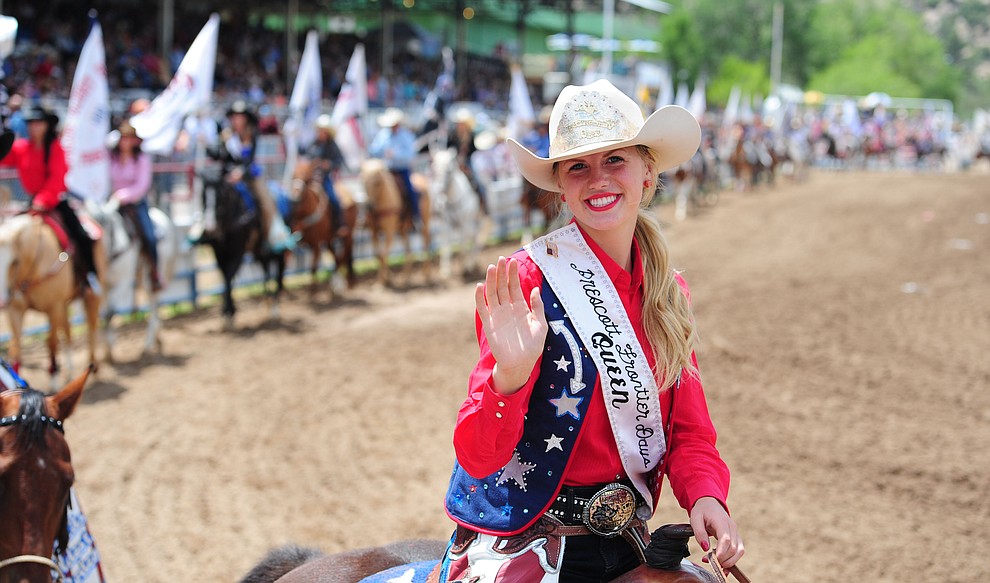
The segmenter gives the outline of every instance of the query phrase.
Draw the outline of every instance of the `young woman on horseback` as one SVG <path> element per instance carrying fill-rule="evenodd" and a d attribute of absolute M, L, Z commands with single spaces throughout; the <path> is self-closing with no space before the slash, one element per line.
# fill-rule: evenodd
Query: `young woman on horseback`
<path fill-rule="evenodd" d="M 231 165 L 224 179 L 236 186 L 249 210 L 246 222 L 256 215 L 260 218 L 260 236 L 263 245 L 267 245 L 272 220 L 275 212 L 274 205 L 264 184 L 261 166 L 256 162 L 258 130 L 258 117 L 254 110 L 243 101 L 239 100 L 233 103 L 226 113 L 230 125 L 229 132 L 225 137 L 224 144 L 227 155 L 225 161 Z"/>
<path fill-rule="evenodd" d="M 445 500 L 446 512 L 458 524 L 442 563 L 440 581 L 475 580 L 515 582 L 611 581 L 644 563 L 648 519 L 654 514 L 665 474 L 703 550 L 709 550 L 709 535 L 716 537 L 716 557 L 726 569 L 744 554 L 742 539 L 726 508 L 730 472 L 715 447 L 716 433 L 710 419 L 694 353 L 697 336 L 686 283 L 674 269 L 657 219 L 647 210 L 660 174 L 690 159 L 699 146 L 700 128 L 692 115 L 678 106 L 663 107 L 645 120 L 634 101 L 604 80 L 584 86 L 567 86 L 551 110 L 549 157 L 537 156 L 512 139 L 507 142 L 525 179 L 560 196 L 575 216 L 569 225 L 534 241 L 511 257 L 491 265 L 475 292 L 480 359 L 469 379 L 469 394 L 459 412 L 453 440 L 457 460 Z"/>
<path fill-rule="evenodd" d="M 29 137 L 15 140 L 8 155 L 0 161 L 0 165 L 16 168 L 23 188 L 31 197 L 31 207 L 33 212 L 46 213 L 57 212 L 63 226 L 76 247 L 83 273 L 82 282 L 98 294 L 101 293 L 93 251 L 93 240 L 80 222 L 75 210 L 70 206 L 65 184 L 65 176 L 68 169 L 65 155 L 57 133 L 58 117 L 42 107 L 32 105 L 23 110 Z"/>
<path fill-rule="evenodd" d="M 342 228 L 343 209 L 334 187 L 334 181 L 341 170 L 346 169 L 346 162 L 335 140 L 335 129 L 330 115 L 324 114 L 317 117 L 316 128 L 317 132 L 316 139 L 304 152 L 304 156 L 314 163 L 314 179 L 320 180 L 332 209 L 332 230 L 335 234 Z"/>
<path fill-rule="evenodd" d="M 149 211 L 148 197 L 152 184 L 152 165 L 150 157 L 140 150 L 141 140 L 129 122 L 123 121 L 118 128 L 119 137 L 116 146 L 112 149 L 110 159 L 111 197 L 119 203 L 119 211 L 126 218 L 132 218 L 139 230 L 143 249 L 151 264 L 151 278 L 153 291 L 160 291 L 162 286 L 158 265 L 157 241 Z"/>

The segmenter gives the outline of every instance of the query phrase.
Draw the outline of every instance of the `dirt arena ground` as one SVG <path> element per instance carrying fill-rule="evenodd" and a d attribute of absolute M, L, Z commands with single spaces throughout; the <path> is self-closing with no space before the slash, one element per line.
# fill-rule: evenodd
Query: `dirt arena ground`
<path fill-rule="evenodd" d="M 699 358 L 722 452 L 734 473 L 729 503 L 745 537 L 747 554 L 740 565 L 755 582 L 980 581 L 990 574 L 990 382 L 990 173 L 972 172 L 959 175 L 816 173 L 806 182 L 747 194 L 725 193 L 718 205 L 673 224 L 671 206 L 661 207 L 675 261 L 691 285 L 702 338 Z M 413 537 L 447 538 L 452 526 L 440 507 L 452 461 L 451 429 L 475 355 L 471 283 L 392 291 L 363 286 L 332 302 L 297 290 L 283 303 L 281 321 L 271 323 L 262 301 L 242 301 L 237 332 L 224 333 L 216 307 L 167 321 L 164 356 L 140 356 L 141 329 L 129 330 L 121 343 L 122 364 L 104 366 L 67 427 L 81 497 L 110 582 L 236 582 L 269 548 L 292 541 L 333 552 Z M 651 527 L 686 519 L 668 492 Z M 29 349 L 27 377 L 43 385 L 41 345 Z M 515 247 L 489 248 L 491 259 Z"/>

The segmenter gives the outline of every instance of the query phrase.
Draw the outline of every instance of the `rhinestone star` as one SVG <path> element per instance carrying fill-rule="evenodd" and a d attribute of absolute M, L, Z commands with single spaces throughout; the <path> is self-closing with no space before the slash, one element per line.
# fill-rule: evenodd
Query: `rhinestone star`
<path fill-rule="evenodd" d="M 563 389 L 559 398 L 548 400 L 557 408 L 556 416 L 561 417 L 565 415 L 570 415 L 575 419 L 580 420 L 580 414 L 577 408 L 583 400 L 583 397 L 574 397 L 570 395 L 566 389 Z"/>
<path fill-rule="evenodd" d="M 496 482 L 496 485 L 502 485 L 510 480 L 514 481 L 521 490 L 526 491 L 527 486 L 524 475 L 536 469 L 536 464 L 525 462 L 522 461 L 517 450 L 513 455 L 512 459 L 504 467 L 501 475 Z"/>

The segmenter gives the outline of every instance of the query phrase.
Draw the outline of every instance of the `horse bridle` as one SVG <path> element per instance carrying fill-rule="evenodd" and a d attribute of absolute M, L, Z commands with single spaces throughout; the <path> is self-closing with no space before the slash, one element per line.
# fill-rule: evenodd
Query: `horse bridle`
<path fill-rule="evenodd" d="M 37 555 L 24 554 L 5 559 L 0 561 L 0 570 L 14 564 L 32 563 L 41 564 L 47 566 L 57 573 L 57 577 L 56 581 L 60 582 L 64 581 L 64 574 L 59 566 L 49 558 Z M 0 427 L 5 427 L 14 425 L 26 421 L 27 416 L 23 414 L 4 417 L 0 417 Z M 64 427 L 62 421 L 48 415 L 44 415 L 40 417 L 42 422 L 64 434 Z"/>
<path fill-rule="evenodd" d="M 55 562 L 48 558 L 36 555 L 31 555 L 27 554 L 13 557 L 8 559 L 0 560 L 0 570 L 6 567 L 14 564 L 33 563 L 45 565 L 57 573 L 56 581 L 60 582 L 64 581 L 64 575 L 61 569 Z"/>

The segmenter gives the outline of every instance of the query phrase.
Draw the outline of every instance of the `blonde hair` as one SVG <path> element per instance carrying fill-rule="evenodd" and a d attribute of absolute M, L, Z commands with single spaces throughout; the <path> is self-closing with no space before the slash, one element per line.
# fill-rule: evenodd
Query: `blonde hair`
<path fill-rule="evenodd" d="M 669 248 L 657 217 L 648 209 L 657 190 L 652 180 L 644 192 L 635 228 L 634 236 L 639 245 L 644 273 L 644 299 L 642 313 L 642 323 L 655 358 L 655 374 L 659 381 L 661 392 L 673 386 L 676 382 L 682 369 L 697 374 L 692 357 L 698 338 L 693 315 L 687 296 L 678 283 L 675 270 L 671 267 Z M 651 169 L 656 167 L 656 154 L 652 149 L 639 144 L 636 149 Z"/>
<path fill-rule="evenodd" d="M 682 370 L 697 375 L 697 370 L 692 360 L 692 354 L 699 340 L 692 311 L 686 295 L 678 283 L 675 270 L 671 267 L 669 248 L 657 218 L 649 208 L 655 195 L 659 177 L 653 174 L 649 185 L 644 191 L 633 236 L 639 245 L 644 273 L 644 299 L 642 311 L 642 324 L 655 360 L 655 373 L 661 392 L 673 386 L 677 381 Z M 644 145 L 637 145 L 636 150 L 651 171 L 657 167 L 657 157 L 655 151 Z M 553 170 L 556 175 L 558 167 L 556 163 Z"/>

